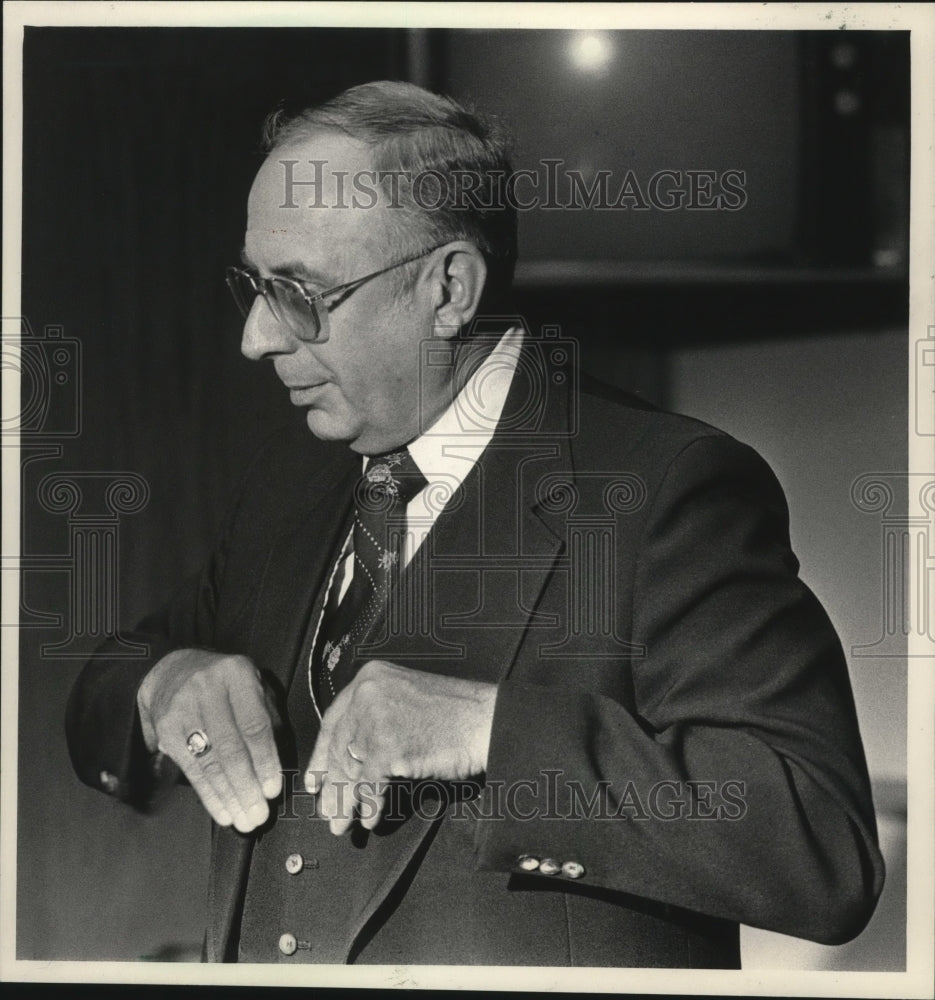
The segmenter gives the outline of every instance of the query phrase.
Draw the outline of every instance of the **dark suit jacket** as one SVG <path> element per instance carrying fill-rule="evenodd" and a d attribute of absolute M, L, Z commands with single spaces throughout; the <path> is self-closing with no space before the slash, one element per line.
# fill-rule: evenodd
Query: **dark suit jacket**
<path fill-rule="evenodd" d="M 516 376 L 497 434 L 406 572 L 425 582 L 418 601 L 429 627 L 395 619 L 372 632 L 371 653 L 411 667 L 499 684 L 485 785 L 470 807 L 451 801 L 438 819 L 421 809 L 350 852 L 315 820 L 307 820 L 322 867 L 306 884 L 310 911 L 318 914 L 312 961 L 730 967 L 739 962 L 738 922 L 834 944 L 858 934 L 871 914 L 884 879 L 869 786 L 844 657 L 825 612 L 797 575 L 782 489 L 757 453 L 706 424 L 660 411 L 618 393 L 543 371 L 544 342 L 531 341 Z M 346 521 L 360 458 L 341 445 L 318 443 L 304 426 L 269 443 L 257 458 L 205 571 L 134 635 L 152 644 L 149 661 L 93 660 L 77 681 L 68 707 L 67 736 L 77 775 L 98 788 L 104 771 L 116 776 L 111 792 L 133 803 L 145 801 L 149 773 L 135 709 L 136 688 L 151 663 L 170 649 L 194 646 L 250 655 L 275 688 L 288 689 L 307 627 Z M 214 828 L 207 959 L 234 961 L 253 837 Z M 578 864 L 554 874 L 526 870 L 525 856 Z"/>

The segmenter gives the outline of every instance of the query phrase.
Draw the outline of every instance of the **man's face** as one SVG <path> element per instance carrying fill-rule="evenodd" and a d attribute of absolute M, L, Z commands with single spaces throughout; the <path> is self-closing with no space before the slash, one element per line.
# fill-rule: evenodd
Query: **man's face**
<path fill-rule="evenodd" d="M 322 439 L 347 441 L 355 451 L 373 455 L 402 446 L 421 431 L 419 406 L 432 408 L 432 399 L 443 400 L 447 380 L 437 374 L 438 384 L 420 387 L 420 343 L 433 332 L 433 301 L 428 281 L 397 297 L 394 293 L 398 272 L 391 271 L 360 286 L 331 311 L 329 340 L 322 343 L 304 343 L 277 322 L 262 296 L 258 296 L 245 323 L 242 344 L 243 354 L 251 359 L 270 358 L 294 405 L 304 408 L 309 429 Z M 299 280 L 313 293 L 351 281 L 395 262 L 401 255 L 387 246 L 384 213 L 392 210 L 381 204 L 371 208 L 353 207 L 353 172 L 373 170 L 369 148 L 340 134 L 323 132 L 308 140 L 273 152 L 260 169 L 249 194 L 245 260 L 264 277 L 278 275 Z M 324 160 L 320 198 L 312 187 L 296 185 L 289 190 L 282 160 L 295 160 L 294 181 L 306 180 L 314 176 L 309 160 Z M 344 172 L 342 206 L 335 171 Z M 325 207 L 307 207 L 321 200 Z"/>

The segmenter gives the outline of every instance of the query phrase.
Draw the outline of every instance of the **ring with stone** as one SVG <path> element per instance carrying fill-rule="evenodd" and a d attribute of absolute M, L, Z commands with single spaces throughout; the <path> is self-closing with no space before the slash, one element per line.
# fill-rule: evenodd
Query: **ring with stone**
<path fill-rule="evenodd" d="M 194 730 L 188 737 L 186 744 L 188 751 L 195 757 L 201 757 L 211 749 L 211 745 L 206 734 L 203 730 Z"/>

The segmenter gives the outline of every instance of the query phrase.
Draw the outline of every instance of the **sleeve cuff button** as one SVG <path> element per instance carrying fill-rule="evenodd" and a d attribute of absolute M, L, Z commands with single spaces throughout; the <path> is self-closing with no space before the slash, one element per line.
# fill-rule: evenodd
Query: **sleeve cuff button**
<path fill-rule="evenodd" d="M 562 874 L 571 879 L 577 879 L 582 877 L 585 873 L 585 869 L 583 865 L 576 861 L 566 861 L 561 867 Z"/>
<path fill-rule="evenodd" d="M 519 868 L 524 871 L 529 872 L 535 871 L 541 866 L 538 858 L 528 855 L 523 855 L 519 857 L 517 864 Z"/>
<path fill-rule="evenodd" d="M 543 874 L 551 876 L 559 873 L 562 869 L 562 865 L 556 860 L 549 858 L 544 858 L 539 865 L 539 871 Z"/>

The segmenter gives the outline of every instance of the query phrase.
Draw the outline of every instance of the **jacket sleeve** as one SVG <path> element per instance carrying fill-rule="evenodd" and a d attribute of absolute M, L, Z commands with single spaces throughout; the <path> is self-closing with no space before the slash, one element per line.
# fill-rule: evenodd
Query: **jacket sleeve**
<path fill-rule="evenodd" d="M 713 435 L 692 441 L 673 459 L 653 498 L 636 562 L 632 639 L 645 647 L 645 656 L 619 668 L 631 670 L 636 712 L 612 697 L 576 688 L 539 685 L 531 677 L 509 677 L 498 688 L 485 791 L 549 775 L 553 790 L 552 813 L 480 819 L 475 847 L 477 867 L 527 873 L 534 863 L 522 856 L 573 863 L 554 875 L 555 864 L 537 867 L 529 878 L 573 879 L 580 885 L 613 890 L 824 943 L 842 943 L 861 931 L 871 915 L 884 881 L 870 790 L 844 655 L 824 609 L 797 576 L 798 564 L 789 546 L 787 510 L 779 483 L 757 453 L 726 436 Z"/>
<path fill-rule="evenodd" d="M 136 700 L 139 688 L 148 671 L 166 654 L 179 648 L 214 648 L 215 618 L 229 545 L 247 486 L 231 508 L 216 545 L 201 572 L 188 580 L 165 607 L 143 619 L 132 632 L 121 632 L 123 638 L 146 645 L 148 652 L 143 658 L 122 658 L 113 642 L 103 642 L 75 680 L 66 708 L 66 740 L 74 769 L 81 781 L 145 811 L 166 784 L 172 784 L 179 776 L 178 768 L 162 754 L 150 755 L 144 743 Z"/>

